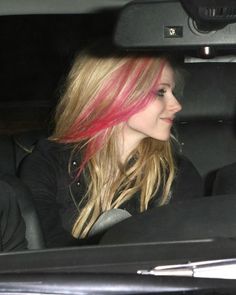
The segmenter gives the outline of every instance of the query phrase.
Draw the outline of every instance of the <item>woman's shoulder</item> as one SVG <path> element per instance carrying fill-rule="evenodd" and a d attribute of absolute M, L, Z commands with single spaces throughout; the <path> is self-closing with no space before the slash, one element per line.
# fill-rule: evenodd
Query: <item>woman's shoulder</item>
<path fill-rule="evenodd" d="M 203 180 L 199 172 L 191 160 L 184 155 L 180 153 L 180 154 L 176 155 L 176 164 L 177 168 L 175 182 L 174 187 L 175 185 L 175 193 L 176 195 L 175 200 L 179 200 L 196 198 L 200 197 L 204 195 L 204 187 Z"/>
<path fill-rule="evenodd" d="M 197 170 L 192 161 L 186 156 L 181 153 L 176 153 L 175 155 L 175 159 L 176 165 L 178 169 L 193 169 L 197 171 Z"/>
<path fill-rule="evenodd" d="M 71 148 L 69 145 L 62 143 L 57 142 L 48 138 L 43 138 L 38 141 L 35 147 L 35 150 L 38 150 L 44 152 L 60 152 L 68 150 Z"/>
<path fill-rule="evenodd" d="M 20 166 L 19 173 L 22 179 L 28 182 L 32 182 L 32 178 L 36 179 L 40 178 L 41 180 L 46 179 L 47 182 L 49 178 L 53 181 L 55 175 L 58 175 L 66 173 L 69 159 L 70 159 L 71 151 L 67 145 L 59 143 L 52 141 L 48 139 L 40 139 L 33 150 L 32 153 L 27 156 L 22 162 Z"/>
<path fill-rule="evenodd" d="M 178 154 L 177 153 L 175 159 L 177 171 L 177 177 L 180 178 L 184 177 L 183 178 L 187 177 L 187 179 L 198 179 L 198 180 L 202 178 L 199 171 L 198 170 L 192 161 L 186 156 L 181 153 Z"/>
<path fill-rule="evenodd" d="M 33 154 L 35 153 L 39 153 L 48 158 L 52 157 L 53 158 L 63 157 L 68 158 L 72 150 L 72 148 L 71 146 L 67 144 L 61 143 L 46 138 L 38 141 L 33 152 Z"/>
<path fill-rule="evenodd" d="M 21 165 L 21 169 L 21 173 L 23 173 L 22 171 L 31 170 L 35 169 L 41 173 L 47 173 L 43 170 L 47 170 L 53 169 L 57 170 L 59 167 L 63 167 L 67 164 L 70 157 L 71 152 L 71 148 L 64 144 L 53 141 L 49 139 L 45 138 L 38 141 L 31 154 L 28 155 L 23 161 Z"/>
<path fill-rule="evenodd" d="M 187 156 L 183 154 L 182 149 L 179 143 L 177 142 L 175 142 L 172 146 L 172 154 L 174 158 L 175 165 L 177 169 L 177 170 L 188 169 L 192 169 L 197 171 L 197 170 L 192 162 Z"/>

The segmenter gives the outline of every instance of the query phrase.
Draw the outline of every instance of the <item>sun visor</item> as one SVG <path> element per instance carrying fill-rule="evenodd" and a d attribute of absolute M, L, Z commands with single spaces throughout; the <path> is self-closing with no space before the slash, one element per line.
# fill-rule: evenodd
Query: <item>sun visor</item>
<path fill-rule="evenodd" d="M 125 6 L 121 11 L 118 19 L 114 34 L 114 41 L 117 46 L 126 49 L 169 49 L 174 48 L 193 49 L 205 47 L 222 48 L 236 48 L 236 23 L 232 23 L 232 17 L 230 20 L 231 23 L 224 23 L 224 26 L 213 30 L 205 30 L 199 29 L 196 22 L 187 12 L 179 1 L 163 0 L 159 0 L 150 1 L 146 0 L 144 1 L 134 1 Z"/>

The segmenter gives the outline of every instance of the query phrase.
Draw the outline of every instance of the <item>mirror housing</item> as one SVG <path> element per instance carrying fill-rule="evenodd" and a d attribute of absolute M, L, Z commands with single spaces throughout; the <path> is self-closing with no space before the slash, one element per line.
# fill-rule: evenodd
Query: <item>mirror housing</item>
<path fill-rule="evenodd" d="M 196 8 L 196 5 L 190 9 L 192 1 L 188 0 L 181 0 L 181 2 L 177 0 L 144 0 L 140 1 L 134 1 L 126 5 L 120 12 L 114 34 L 114 43 L 119 47 L 126 49 L 144 50 L 183 49 L 199 49 L 207 46 L 216 49 L 221 48 L 225 48 L 229 49 L 236 48 L 236 23 L 232 22 L 236 20 L 236 8 L 231 10 L 235 13 L 235 17 L 233 16 L 227 20 L 227 16 L 217 19 L 218 17 L 203 19 L 205 13 L 196 15 L 196 11 L 201 12 L 201 6 Z M 196 0 L 194 3 L 215 2 L 217 1 Z M 228 12 L 227 8 L 221 10 Z"/>

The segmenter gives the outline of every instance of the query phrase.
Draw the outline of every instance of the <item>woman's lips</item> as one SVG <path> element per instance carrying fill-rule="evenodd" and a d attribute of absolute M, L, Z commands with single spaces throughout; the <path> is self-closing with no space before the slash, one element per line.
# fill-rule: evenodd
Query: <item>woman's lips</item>
<path fill-rule="evenodd" d="M 162 118 L 160 119 L 167 123 L 171 125 L 173 124 L 174 118 Z"/>

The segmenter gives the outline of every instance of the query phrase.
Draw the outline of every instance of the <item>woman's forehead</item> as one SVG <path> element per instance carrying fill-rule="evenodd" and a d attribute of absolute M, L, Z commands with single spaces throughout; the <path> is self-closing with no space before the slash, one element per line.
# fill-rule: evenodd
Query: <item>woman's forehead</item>
<path fill-rule="evenodd" d="M 174 71 L 171 66 L 167 63 L 164 67 L 160 78 L 160 84 L 166 85 L 167 86 L 174 87 L 175 84 Z"/>

